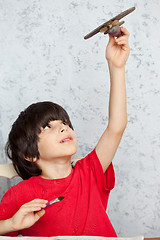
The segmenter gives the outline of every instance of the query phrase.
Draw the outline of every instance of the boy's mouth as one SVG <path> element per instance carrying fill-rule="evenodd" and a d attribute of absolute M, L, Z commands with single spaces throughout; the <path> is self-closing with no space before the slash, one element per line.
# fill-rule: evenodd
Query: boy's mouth
<path fill-rule="evenodd" d="M 72 140 L 72 138 L 70 137 L 66 137 L 59 142 L 62 143 L 73 141 Z"/>

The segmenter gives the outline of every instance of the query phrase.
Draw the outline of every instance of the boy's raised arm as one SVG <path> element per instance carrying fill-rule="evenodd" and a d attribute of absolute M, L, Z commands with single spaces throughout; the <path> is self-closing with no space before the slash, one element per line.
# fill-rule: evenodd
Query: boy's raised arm
<path fill-rule="evenodd" d="M 101 163 L 104 172 L 106 171 L 112 160 L 115 154 L 126 126 L 127 122 L 126 98 L 125 75 L 125 64 L 129 55 L 130 49 L 128 42 L 129 35 L 128 30 L 122 27 L 121 30 L 123 34 L 122 36 L 116 39 L 109 35 L 109 41 L 106 50 L 106 58 L 108 62 L 110 77 L 110 87 L 109 110 L 109 118 L 108 125 L 106 129 L 100 139 L 96 147 L 96 152 Z"/>

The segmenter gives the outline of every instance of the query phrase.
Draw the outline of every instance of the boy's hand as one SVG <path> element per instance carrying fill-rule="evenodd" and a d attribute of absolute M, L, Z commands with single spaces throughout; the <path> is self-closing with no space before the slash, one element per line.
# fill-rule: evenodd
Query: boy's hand
<path fill-rule="evenodd" d="M 41 211 L 41 208 L 44 208 L 46 207 L 47 200 L 39 199 L 35 199 L 31 201 L 27 203 L 26 203 L 20 207 L 20 208 L 10 220 L 11 227 L 13 231 L 17 231 L 23 229 L 28 228 L 35 224 L 45 213 L 45 210 L 43 209 Z M 34 213 L 35 211 L 40 211 L 35 213 Z"/>
<path fill-rule="evenodd" d="M 126 28 L 121 27 L 121 31 L 123 34 L 122 36 L 116 39 L 110 35 L 109 36 L 109 41 L 106 50 L 106 58 L 109 64 L 118 68 L 124 67 L 125 64 L 128 58 L 130 50 L 129 44 L 128 43 L 129 33 Z"/>

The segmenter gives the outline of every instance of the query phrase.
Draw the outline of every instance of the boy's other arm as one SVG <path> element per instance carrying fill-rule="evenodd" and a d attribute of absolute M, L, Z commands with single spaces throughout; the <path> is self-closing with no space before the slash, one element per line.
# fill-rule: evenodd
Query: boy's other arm
<path fill-rule="evenodd" d="M 128 42 L 129 33 L 126 29 L 122 27 L 121 30 L 124 35 L 116 39 L 109 35 L 109 41 L 106 50 L 106 58 L 108 62 L 109 71 L 110 75 L 110 87 L 109 110 L 109 118 L 108 125 L 106 129 L 102 135 L 96 147 L 96 152 L 98 157 L 100 161 L 104 172 L 106 171 L 112 160 L 115 154 L 118 147 L 124 131 L 127 123 L 126 97 L 125 76 L 125 64 L 129 55 L 130 49 Z"/>
<path fill-rule="evenodd" d="M 39 199 L 35 199 L 30 202 L 26 203 L 20 207 L 20 208 L 14 215 L 14 216 L 8 219 L 4 220 L 0 220 L 0 235 L 4 235 L 10 232 L 18 231 L 23 229 L 31 227 L 33 225 L 44 215 L 45 211 L 44 209 L 41 210 L 41 208 L 44 208 L 46 207 L 47 200 Z M 34 213 L 36 212 L 34 211 L 40 211 L 38 212 Z"/>

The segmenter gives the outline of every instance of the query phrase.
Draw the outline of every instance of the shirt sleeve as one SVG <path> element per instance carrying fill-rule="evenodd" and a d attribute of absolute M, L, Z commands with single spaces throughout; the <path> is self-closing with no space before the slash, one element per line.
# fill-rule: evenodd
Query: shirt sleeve
<path fill-rule="evenodd" d="M 95 149 L 84 158 L 77 162 L 79 167 L 80 167 L 81 171 L 83 174 L 83 179 L 85 179 L 87 185 L 88 183 L 90 190 L 92 193 L 96 191 L 97 194 L 99 194 L 99 196 L 105 209 L 107 208 L 107 205 L 110 192 L 114 187 L 115 183 L 115 176 L 113 167 L 112 163 L 111 163 L 104 174 L 103 169 L 95 150 Z"/>
<path fill-rule="evenodd" d="M 84 161 L 88 162 L 89 167 L 91 170 L 97 184 L 97 186 L 100 192 L 104 191 L 109 192 L 114 188 L 115 184 L 115 175 L 113 165 L 112 163 L 111 163 L 104 174 L 103 169 L 98 157 L 96 153 L 95 149 L 90 153 L 89 153 Z"/>

